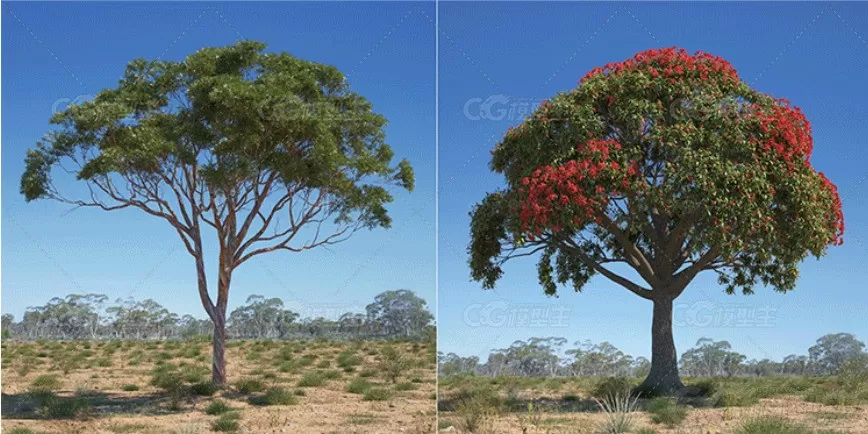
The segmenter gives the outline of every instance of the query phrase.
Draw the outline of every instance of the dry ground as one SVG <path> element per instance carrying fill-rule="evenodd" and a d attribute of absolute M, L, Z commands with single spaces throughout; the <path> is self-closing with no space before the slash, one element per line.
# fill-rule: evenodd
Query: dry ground
<path fill-rule="evenodd" d="M 472 379 L 453 381 L 441 379 L 441 395 L 439 427 L 441 432 L 488 434 L 590 434 L 614 432 L 605 430 L 609 417 L 591 397 L 595 380 L 586 378 L 568 379 Z M 799 428 L 794 430 L 744 431 L 753 434 L 809 434 L 868 433 L 868 403 L 863 401 L 846 405 L 832 405 L 806 401 L 813 387 L 820 387 L 833 380 L 812 380 L 802 378 L 794 380 L 746 380 L 727 385 L 729 393 L 749 393 L 755 397 L 739 402 L 731 397 L 729 404 L 716 403 L 713 398 L 682 399 L 680 404 L 687 409 L 687 417 L 675 426 L 653 422 L 646 408 L 650 400 L 637 400 L 637 411 L 629 413 L 631 429 L 619 432 L 649 434 L 706 434 L 741 433 L 746 421 L 761 419 L 782 419 Z M 793 385 L 785 381 L 804 382 L 804 389 L 793 393 Z M 468 429 L 468 422 L 476 423 L 477 429 Z M 768 391 L 776 387 L 778 392 Z"/>
<path fill-rule="evenodd" d="M 208 378 L 210 347 L 206 342 L 125 342 L 121 343 L 81 342 L 4 343 L 2 356 L 2 424 L 4 434 L 22 426 L 36 433 L 166 433 L 189 434 L 211 432 L 219 416 L 206 414 L 205 409 L 214 399 L 221 399 L 240 414 L 237 432 L 260 433 L 426 433 L 434 431 L 435 409 L 435 355 L 431 343 L 248 342 L 230 342 L 227 352 L 229 387 L 201 397 L 193 392 L 191 385 Z M 173 401 L 172 394 L 150 384 L 153 370 L 159 364 L 174 367 L 182 376 L 184 385 Z M 262 405 L 263 388 L 279 388 L 295 402 L 289 405 Z M 384 355 L 391 346 L 399 356 L 400 376 L 393 383 L 386 374 L 387 366 Z M 47 384 L 59 399 L 40 407 L 32 393 Z M 348 384 L 361 378 L 368 382 L 357 393 L 369 388 L 382 389 L 379 396 L 347 392 Z M 86 402 L 79 409 L 73 402 Z M 245 390 L 245 383 L 255 391 Z"/>

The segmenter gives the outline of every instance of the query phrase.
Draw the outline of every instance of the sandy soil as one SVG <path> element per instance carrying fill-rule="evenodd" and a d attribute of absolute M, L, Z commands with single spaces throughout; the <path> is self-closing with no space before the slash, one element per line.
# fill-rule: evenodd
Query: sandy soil
<path fill-rule="evenodd" d="M 263 353 L 261 360 L 247 361 L 245 357 L 248 348 L 230 348 L 227 352 L 229 384 L 243 378 L 261 378 L 265 371 L 272 376 L 262 381 L 292 390 L 303 389 L 306 395 L 298 396 L 298 404 L 287 406 L 253 406 L 247 402 L 249 397 L 230 389 L 219 392 L 212 397 L 184 397 L 180 411 L 169 411 L 165 393 L 147 384 L 154 363 L 144 361 L 138 366 L 127 366 L 130 351 L 114 354 L 111 367 L 88 367 L 74 370 L 65 375 L 58 371 L 51 371 L 51 359 L 22 376 L 16 370 L 23 362 L 21 358 L 4 365 L 2 373 L 2 426 L 5 433 L 14 427 L 26 427 L 38 432 L 53 433 L 166 433 L 189 434 L 211 432 L 211 423 L 218 417 L 205 414 L 204 409 L 214 398 L 221 397 L 241 412 L 240 433 L 429 433 L 434 430 L 435 408 L 435 369 L 433 363 L 422 363 L 404 373 L 400 382 L 416 379 L 416 390 L 398 391 L 388 401 L 363 401 L 362 395 L 345 392 L 345 386 L 365 370 L 377 370 L 377 356 L 368 353 L 382 349 L 383 343 L 365 343 L 358 353 L 365 361 L 351 373 L 341 372 L 341 378 L 327 382 L 324 386 L 302 388 L 296 387 L 299 378 L 306 373 L 319 370 L 317 362 L 330 360 L 330 369 L 340 371 L 334 358 L 350 344 L 316 344 L 310 343 L 303 354 L 317 354 L 316 362 L 295 374 L 281 373 L 277 370 L 278 362 L 270 359 L 278 350 Z M 84 395 L 94 397 L 94 411 L 82 420 L 44 420 L 31 410 L 26 392 L 35 378 L 43 374 L 59 374 L 62 383 L 58 396 Z M 424 360 L 428 350 L 423 344 L 415 349 L 409 344 L 401 344 L 400 351 L 414 360 Z M 378 375 L 367 379 L 381 387 L 395 388 Z M 140 391 L 122 392 L 121 387 L 128 384 L 139 385 Z M 206 344 L 202 344 L 202 355 L 210 354 Z"/>
<path fill-rule="evenodd" d="M 745 420 L 760 417 L 777 417 L 799 422 L 812 429 L 857 433 L 868 433 L 868 406 L 830 406 L 805 402 L 798 395 L 761 400 L 760 404 L 751 407 L 715 408 L 701 408 L 691 409 L 686 419 L 676 428 L 668 429 L 664 425 L 654 424 L 647 413 L 641 411 L 633 413 L 634 431 L 644 428 L 650 428 L 661 434 L 703 434 L 732 433 Z M 516 433 L 539 434 L 547 433 L 556 434 L 590 434 L 598 431 L 598 426 L 607 418 L 604 414 L 597 412 L 574 412 L 570 413 L 548 412 L 543 405 L 540 417 L 535 423 L 530 421 L 527 414 L 512 413 L 499 415 L 486 421 L 481 432 L 509 434 Z M 458 428 L 458 416 L 454 413 L 440 412 L 441 426 L 444 420 L 455 423 L 456 427 L 446 430 L 458 433 L 464 433 Z M 522 427 L 528 428 L 523 432 Z"/>

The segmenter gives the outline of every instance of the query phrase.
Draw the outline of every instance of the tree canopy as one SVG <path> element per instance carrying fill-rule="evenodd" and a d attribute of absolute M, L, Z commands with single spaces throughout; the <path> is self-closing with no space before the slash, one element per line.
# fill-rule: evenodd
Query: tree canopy
<path fill-rule="evenodd" d="M 577 292 L 598 272 L 646 299 L 666 287 L 670 296 L 677 296 L 700 270 L 715 270 L 727 292 L 752 292 L 756 284 L 768 285 L 781 292 L 793 289 L 798 275 L 797 264 L 809 254 L 820 257 L 829 244 L 841 244 L 844 228 L 842 207 L 835 185 L 811 166 L 812 140 L 810 124 L 799 108 L 749 87 L 725 59 L 702 52 L 691 54 L 677 47 L 639 52 L 633 58 L 591 70 L 572 91 L 560 93 L 544 103 L 516 128 L 511 128 L 492 152 L 491 169 L 505 176 L 506 188 L 488 195 L 472 211 L 470 258 L 472 277 L 490 289 L 502 275 L 502 263 L 512 257 L 540 252 L 539 279 L 547 294 L 557 294 L 557 285 L 570 283 Z M 640 285 L 606 268 L 605 264 L 621 262 L 635 269 L 648 286 Z"/>
<path fill-rule="evenodd" d="M 133 207 L 167 220 L 178 232 L 189 251 L 194 252 L 200 221 L 216 229 L 235 266 L 258 254 L 280 249 L 300 250 L 339 241 L 357 228 L 389 227 L 390 220 L 384 205 L 393 199 L 386 186 L 391 184 L 412 190 L 414 182 L 413 172 L 406 159 L 392 165 L 393 151 L 385 142 L 385 118 L 373 112 L 370 102 L 352 91 L 342 73 L 332 66 L 302 60 L 285 53 L 264 53 L 265 44 L 246 40 L 232 46 L 201 49 L 181 62 L 138 59 L 129 63 L 117 88 L 100 91 L 94 99 L 55 114 L 50 121 L 56 127 L 28 153 L 20 188 L 26 199 L 50 198 L 81 206 L 93 206 L 108 210 Z M 66 197 L 53 181 L 54 169 L 70 170 L 77 180 L 86 181 L 89 193 L 83 198 Z M 294 236 L 307 227 L 320 235 L 300 243 Z M 281 211 L 288 212 L 282 228 L 267 233 Z M 330 222 L 339 227 L 325 233 L 315 230 Z M 247 210 L 241 219 L 234 214 Z"/>

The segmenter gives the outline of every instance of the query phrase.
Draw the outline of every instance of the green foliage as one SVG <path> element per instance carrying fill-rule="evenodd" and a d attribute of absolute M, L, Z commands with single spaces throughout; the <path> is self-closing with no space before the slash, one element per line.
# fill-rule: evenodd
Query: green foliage
<path fill-rule="evenodd" d="M 239 420 L 240 418 L 240 413 L 236 411 L 232 411 L 221 414 L 219 418 L 212 423 L 211 427 L 214 432 L 237 432 L 240 426 Z"/>
<path fill-rule="evenodd" d="M 409 366 L 408 360 L 399 352 L 394 347 L 390 346 L 383 349 L 379 366 L 384 378 L 393 383 L 397 383 L 403 372 L 407 370 Z"/>
<path fill-rule="evenodd" d="M 333 380 L 337 379 L 341 377 L 341 373 L 339 371 L 333 370 L 328 370 L 326 371 L 321 371 L 320 374 L 324 379 L 329 380 Z"/>
<path fill-rule="evenodd" d="M 424 337 L 427 328 L 433 319 L 433 315 L 427 310 L 427 302 L 410 290 L 393 290 L 383 292 L 375 297 L 374 302 L 366 306 L 366 315 L 381 325 L 391 334 L 404 334 L 408 337 Z"/>
<path fill-rule="evenodd" d="M 385 401 L 391 399 L 394 394 L 393 391 L 385 388 L 375 387 L 371 387 L 364 391 L 363 396 L 363 401 Z"/>
<path fill-rule="evenodd" d="M 837 370 L 837 381 L 841 387 L 851 391 L 857 391 L 861 389 L 868 389 L 868 354 L 859 354 L 859 355 L 845 359 Z"/>
<path fill-rule="evenodd" d="M 337 362 L 339 367 L 344 368 L 353 367 L 362 364 L 363 360 L 359 356 L 348 350 L 340 353 L 337 358 Z"/>
<path fill-rule="evenodd" d="M 238 381 L 234 384 L 235 389 L 240 393 L 245 394 L 260 392 L 265 389 L 265 384 L 261 381 L 256 379 L 250 378 L 246 378 Z"/>
<path fill-rule="evenodd" d="M 226 401 L 218 399 L 214 399 L 205 409 L 205 413 L 211 415 L 217 415 L 228 412 L 232 409 Z"/>
<path fill-rule="evenodd" d="M 624 377 L 606 377 L 596 384 L 591 392 L 591 396 L 601 399 L 607 399 L 616 396 L 621 396 L 630 395 L 634 385 L 632 381 Z"/>
<path fill-rule="evenodd" d="M 725 389 L 715 392 L 711 400 L 712 405 L 716 407 L 744 407 L 751 406 L 759 402 L 759 398 L 756 392 L 750 389 L 744 388 L 725 388 Z"/>
<path fill-rule="evenodd" d="M 503 410 L 504 402 L 495 388 L 489 385 L 473 385 L 459 390 L 450 400 L 454 403 L 454 410 L 458 417 L 458 426 L 465 432 L 476 432 L 480 429 L 492 418 L 499 414 Z"/>
<path fill-rule="evenodd" d="M 858 386 L 842 385 L 837 382 L 816 385 L 807 392 L 804 399 L 809 402 L 813 402 L 836 406 L 864 404 L 868 403 L 868 387 L 864 386 Z"/>
<path fill-rule="evenodd" d="M 57 375 L 41 375 L 32 381 L 31 386 L 32 388 L 39 389 L 51 390 L 51 391 L 60 389 L 62 385 L 61 381 Z"/>
<path fill-rule="evenodd" d="M 212 382 L 207 380 L 197 382 L 191 385 L 191 390 L 193 394 L 201 396 L 210 396 L 216 393 L 220 388 Z"/>
<path fill-rule="evenodd" d="M 767 417 L 765 418 L 757 418 L 746 421 L 735 431 L 735 434 L 809 434 L 814 432 L 801 425 L 779 418 Z"/>
<path fill-rule="evenodd" d="M 357 378 L 352 381 L 347 385 L 346 390 L 349 393 L 358 394 L 362 394 L 373 385 L 370 382 L 362 378 Z"/>
<path fill-rule="evenodd" d="M 679 406 L 674 398 L 660 397 L 651 400 L 648 404 L 647 411 L 651 416 L 651 420 L 655 423 L 664 424 L 669 427 L 674 427 L 681 423 L 687 416 L 687 409 Z"/>
<path fill-rule="evenodd" d="M 184 383 L 184 378 L 182 373 L 176 366 L 169 364 L 161 364 L 163 365 L 158 365 L 152 370 L 151 375 L 150 384 L 155 387 L 162 389 L 167 392 L 172 393 L 178 393 L 183 389 Z"/>
<path fill-rule="evenodd" d="M 385 119 L 372 111 L 371 103 L 351 90 L 343 74 L 332 66 L 302 60 L 285 53 L 266 53 L 263 42 L 241 41 L 233 45 L 200 49 L 180 62 L 138 59 L 130 62 L 117 88 L 100 91 L 93 100 L 69 107 L 50 118 L 53 125 L 59 126 L 27 153 L 20 188 L 26 200 L 49 198 L 64 200 L 52 181 L 53 170 L 74 156 L 83 157 L 75 178 L 93 185 L 95 191 L 103 191 L 105 175 L 118 176 L 135 183 L 138 178 L 166 173 L 177 165 L 195 169 L 196 177 L 189 179 L 195 188 L 220 188 L 265 181 L 275 196 L 295 194 L 286 188 L 297 185 L 312 192 L 323 191 L 329 195 L 329 215 L 340 223 L 369 228 L 390 226 L 391 220 L 384 206 L 393 200 L 385 184 L 413 190 L 414 173 L 406 159 L 393 164 L 394 152 L 385 142 Z M 114 192 L 131 197 L 133 192 L 113 186 Z M 147 188 L 136 189 L 140 197 Z"/>
<path fill-rule="evenodd" d="M 297 403 L 297 397 L 290 391 L 284 388 L 278 387 L 268 388 L 262 396 L 251 398 L 251 403 L 255 405 L 293 405 Z"/>
<path fill-rule="evenodd" d="M 325 384 L 327 380 L 326 376 L 321 373 L 317 372 L 310 373 L 304 374 L 297 384 L 298 387 L 317 387 L 321 386 Z"/>
<path fill-rule="evenodd" d="M 91 402 L 83 397 L 62 397 L 58 396 L 53 392 L 45 388 L 34 388 L 29 391 L 29 397 L 34 403 L 42 417 L 48 419 L 84 418 L 89 414 L 92 408 Z"/>
<path fill-rule="evenodd" d="M 131 392 L 140 390 L 139 386 L 135 384 L 126 384 L 121 387 L 122 392 L 123 391 Z"/>
<path fill-rule="evenodd" d="M 702 396 L 709 397 L 713 395 L 717 392 L 718 388 L 718 384 L 714 380 L 710 379 L 705 379 L 689 384 L 688 386 L 694 388 L 696 395 Z"/>
<path fill-rule="evenodd" d="M 5 431 L 5 433 L 10 434 L 39 434 L 39 433 L 28 428 L 22 427 L 14 427 L 7 431 Z"/>
<path fill-rule="evenodd" d="M 411 382 L 405 382 L 401 383 L 397 383 L 394 387 L 396 391 L 408 391 L 417 389 L 417 386 Z"/>
<path fill-rule="evenodd" d="M 518 127 L 509 130 L 492 151 L 491 168 L 504 176 L 505 187 L 486 196 L 471 212 L 470 268 L 472 278 L 490 289 L 502 275 L 501 263 L 526 251 L 539 251 L 538 278 L 546 293 L 553 296 L 561 285 L 580 291 L 605 262 L 622 261 L 633 266 L 651 287 L 662 287 L 666 277 L 673 277 L 682 264 L 691 264 L 690 271 L 667 283 L 678 294 L 697 273 L 713 264 L 727 293 L 751 293 L 758 284 L 784 292 L 794 289 L 800 262 L 810 255 L 821 257 L 830 244 L 840 244 L 843 227 L 843 214 L 836 186 L 811 166 L 812 140 L 809 122 L 797 107 L 751 88 L 724 59 L 704 53 L 689 54 L 678 49 L 647 50 L 613 68 L 592 70 L 575 89 L 557 94 L 537 107 Z M 647 296 L 640 288 L 616 278 L 616 282 Z M 651 263 L 668 265 L 652 269 Z M 621 277 L 607 271 L 608 278 Z M 689 234 L 689 247 L 683 243 Z"/>

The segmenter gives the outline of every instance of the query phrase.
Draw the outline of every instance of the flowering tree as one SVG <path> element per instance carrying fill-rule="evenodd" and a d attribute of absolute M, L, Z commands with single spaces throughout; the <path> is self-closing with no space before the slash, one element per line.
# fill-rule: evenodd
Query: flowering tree
<path fill-rule="evenodd" d="M 579 292 L 593 275 L 600 274 L 653 304 L 652 366 L 642 388 L 662 394 L 681 391 L 672 332 L 672 304 L 699 272 L 715 271 L 727 293 L 751 293 L 758 283 L 782 292 L 793 290 L 798 274 L 797 265 L 810 254 L 821 257 L 829 244 L 840 245 L 844 228 L 841 203 L 835 186 L 811 165 L 812 140 L 810 124 L 799 108 L 749 88 L 726 60 L 700 51 L 692 55 L 677 47 L 644 51 L 627 60 L 590 71 L 574 90 L 556 95 L 515 128 L 510 129 L 492 153 L 492 169 L 506 176 L 506 188 L 487 195 L 472 211 L 470 254 L 471 277 L 491 289 L 502 275 L 501 264 L 513 257 L 539 254 L 538 278 L 547 295 L 556 295 L 558 284 L 569 284 Z M 610 265 L 623 263 L 631 274 L 619 273 Z"/>
<path fill-rule="evenodd" d="M 166 222 L 177 233 L 195 264 L 199 299 L 214 325 L 212 379 L 217 385 L 226 383 L 225 349 L 227 309 L 232 275 L 236 268 L 256 256 L 277 251 L 299 252 L 342 242 L 359 230 L 391 226 L 386 206 L 392 199 L 390 188 L 413 190 L 414 171 L 406 160 L 394 163 L 392 147 L 385 143 L 385 119 L 372 111 L 370 102 L 350 89 L 342 73 L 332 66 L 305 61 L 284 53 L 264 53 L 265 44 L 243 40 L 232 46 L 201 49 L 181 62 L 136 60 L 130 62 L 117 88 L 102 91 L 91 101 L 71 107 L 50 119 L 57 128 L 27 153 L 20 189 L 26 200 L 51 199 L 77 206 L 106 210 L 136 209 Z M 207 280 L 205 264 L 205 238 L 210 235 L 218 247 L 213 254 L 217 267 L 215 300 Z M 66 172 L 87 187 L 70 195 L 71 181 L 54 182 Z"/>

